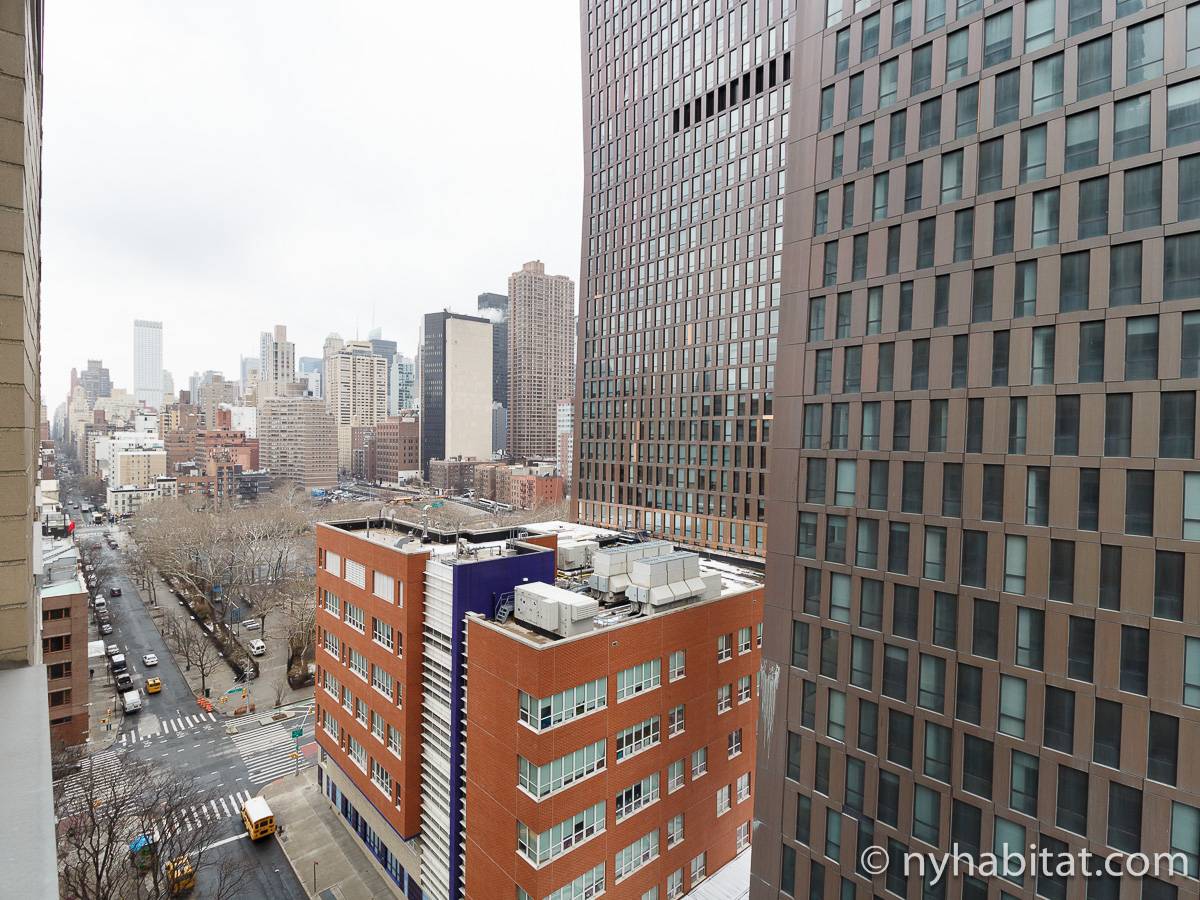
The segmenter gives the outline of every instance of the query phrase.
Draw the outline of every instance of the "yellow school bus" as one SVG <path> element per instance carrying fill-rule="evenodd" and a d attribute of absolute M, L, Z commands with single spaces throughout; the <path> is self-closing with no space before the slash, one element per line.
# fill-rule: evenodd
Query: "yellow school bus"
<path fill-rule="evenodd" d="M 255 841 L 275 833 L 275 819 L 265 799 L 261 797 L 253 797 L 242 804 L 241 816 L 247 832 L 250 838 Z"/>

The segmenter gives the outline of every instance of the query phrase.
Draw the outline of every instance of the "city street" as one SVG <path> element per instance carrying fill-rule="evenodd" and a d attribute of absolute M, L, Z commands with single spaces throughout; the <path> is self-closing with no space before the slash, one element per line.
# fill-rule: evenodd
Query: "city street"
<path fill-rule="evenodd" d="M 312 764 L 315 745 L 311 715 L 304 724 L 300 756 L 295 759 L 296 743 L 290 731 L 301 724 L 310 704 L 306 701 L 281 710 L 292 714 L 283 721 L 270 721 L 270 714 L 231 719 L 201 710 L 181 671 L 161 637 L 134 582 L 128 576 L 120 551 L 110 550 L 101 542 L 103 556 L 116 575 L 97 590 L 119 587 L 123 596 L 107 599 L 113 612 L 114 633 L 104 640 L 118 645 L 127 657 L 134 682 L 143 693 L 143 710 L 122 717 L 118 711 L 114 725 L 119 731 L 112 746 L 93 755 L 90 763 L 100 778 L 119 778 L 123 753 L 163 765 L 180 774 L 194 777 L 211 798 L 207 804 L 184 812 L 187 821 L 220 820 L 217 840 L 213 845 L 215 855 L 236 854 L 252 864 L 251 875 L 236 896 L 247 898 L 301 898 L 306 896 L 274 837 L 253 845 L 246 837 L 240 818 L 240 805 L 274 778 Z M 78 538 L 99 537 L 109 526 L 76 526 Z M 147 695 L 144 690 L 147 677 L 160 677 L 162 692 Z M 159 663 L 147 668 L 141 660 L 145 653 L 156 653 Z M 97 668 L 95 678 L 109 678 L 107 670 Z M 201 872 L 198 896 L 203 896 L 204 878 Z M 65 791 L 73 790 L 69 779 Z"/>

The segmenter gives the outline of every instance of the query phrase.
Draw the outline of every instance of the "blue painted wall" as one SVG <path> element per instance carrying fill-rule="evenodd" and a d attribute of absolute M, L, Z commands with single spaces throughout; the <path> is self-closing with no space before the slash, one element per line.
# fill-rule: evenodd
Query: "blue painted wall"
<path fill-rule="evenodd" d="M 452 594 L 453 610 L 453 628 L 451 648 L 451 700 L 450 855 L 450 883 L 453 898 L 458 898 L 463 863 L 461 849 L 461 818 L 464 799 L 462 791 L 462 744 L 465 738 L 465 720 L 463 714 L 464 659 L 466 628 L 465 616 L 472 612 L 492 617 L 500 597 L 522 583 L 545 582 L 553 585 L 555 577 L 554 551 L 545 551 L 483 560 L 455 565 Z"/>

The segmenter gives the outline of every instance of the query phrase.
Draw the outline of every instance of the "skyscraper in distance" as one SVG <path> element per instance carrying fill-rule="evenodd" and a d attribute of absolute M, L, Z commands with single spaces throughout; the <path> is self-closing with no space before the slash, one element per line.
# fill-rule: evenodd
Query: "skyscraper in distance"
<path fill-rule="evenodd" d="M 555 454 L 556 404 L 560 397 L 572 395 L 574 380 L 573 335 L 575 308 L 574 282 L 565 275 L 546 275 L 544 263 L 535 260 L 526 263 L 509 277 L 507 334 L 508 338 L 508 420 L 507 449 L 512 456 L 553 458 Z"/>
<path fill-rule="evenodd" d="M 488 319 L 443 311 L 428 314 L 424 317 L 420 383 L 421 399 L 421 467 L 427 479 L 429 459 L 443 459 L 456 456 L 485 460 L 491 458 L 492 436 L 492 324 Z"/>
<path fill-rule="evenodd" d="M 556 396 L 577 398 L 575 512 L 581 522 L 645 531 L 680 544 L 755 557 L 765 554 L 767 448 L 771 428 L 782 260 L 789 29 L 777 2 L 711 3 L 685 11 L 677 4 L 645 11 L 645 16 L 582 0 L 585 170 L 577 386 Z M 639 46 L 639 62 L 621 48 Z"/>
<path fill-rule="evenodd" d="M 797 4 L 786 25 L 795 62 L 786 129 L 791 160 L 783 259 L 784 299 L 772 452 L 763 691 L 751 897 L 1173 898 L 1195 895 L 1195 880 L 1161 869 L 1152 877 L 950 872 L 939 885 L 903 867 L 904 852 L 1060 852 L 1194 854 L 1200 837 L 1200 793 L 1185 773 L 1200 715 L 1200 581 L 1200 466 L 1196 461 L 1196 376 L 1200 376 L 1199 69 L 1187 46 L 1200 31 L 1196 8 L 1173 3 L 1116 2 L 919 3 L 831 1 Z M 874 845 L 895 864 L 873 877 L 857 862 Z"/>
<path fill-rule="evenodd" d="M 273 396 L 285 396 L 291 393 L 296 380 L 294 343 L 288 340 L 286 326 L 277 324 L 271 332 L 262 332 L 260 338 L 260 363 L 258 381 L 258 400 L 262 400 Z"/>
<path fill-rule="evenodd" d="M 162 321 L 134 320 L 134 395 L 137 402 L 151 408 L 157 408 L 162 405 L 162 334 L 163 330 Z"/>

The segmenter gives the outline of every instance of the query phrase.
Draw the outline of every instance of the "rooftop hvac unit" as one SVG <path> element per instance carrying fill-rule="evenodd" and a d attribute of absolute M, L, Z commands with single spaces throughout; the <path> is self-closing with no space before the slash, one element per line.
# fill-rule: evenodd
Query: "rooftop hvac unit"
<path fill-rule="evenodd" d="M 598 614 L 600 607 L 598 601 L 593 598 L 544 583 L 532 583 L 515 586 L 513 616 L 519 622 L 562 637 L 568 637 L 590 631 L 593 627 L 593 618 Z"/>
<path fill-rule="evenodd" d="M 665 555 L 639 560 L 633 563 L 630 574 L 630 584 L 625 594 L 630 600 L 654 606 L 663 606 L 686 600 L 708 598 L 710 590 L 709 584 L 700 575 L 698 554 L 684 551 L 677 551 Z"/>

